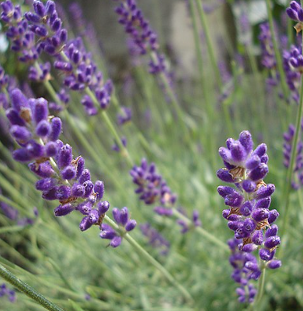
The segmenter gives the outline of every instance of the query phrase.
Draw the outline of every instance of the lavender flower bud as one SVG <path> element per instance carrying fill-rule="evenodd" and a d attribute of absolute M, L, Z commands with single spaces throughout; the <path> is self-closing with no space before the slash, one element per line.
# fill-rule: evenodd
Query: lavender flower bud
<path fill-rule="evenodd" d="M 83 218 L 80 223 L 79 227 L 81 231 L 84 231 L 90 228 L 93 224 L 90 220 L 90 218 L 91 217 L 87 216 Z"/>
<path fill-rule="evenodd" d="M 6 115 L 12 126 L 13 125 L 25 126 L 25 121 L 20 117 L 18 111 L 12 108 L 10 108 L 6 110 Z"/>
<path fill-rule="evenodd" d="M 117 224 L 120 224 L 120 212 L 118 208 L 113 208 L 112 213 L 115 220 Z"/>
<path fill-rule="evenodd" d="M 230 145 L 230 151 L 233 162 L 237 163 L 238 162 L 243 162 L 245 159 L 247 155 L 247 154 L 244 148 L 241 144 L 241 143 L 236 141 Z"/>
<path fill-rule="evenodd" d="M 38 176 L 44 178 L 51 177 L 54 173 L 54 171 L 49 163 L 50 162 L 45 162 L 40 164 L 32 163 L 31 163 L 28 165 L 30 170 L 36 174 Z"/>
<path fill-rule="evenodd" d="M 273 256 L 274 256 L 274 252 L 270 251 L 269 249 L 261 248 L 259 252 L 259 257 L 260 255 L 261 260 L 267 261 L 272 260 Z"/>
<path fill-rule="evenodd" d="M 219 169 L 217 172 L 217 177 L 223 181 L 226 182 L 230 183 L 234 182 L 232 175 L 230 174 L 228 170 L 223 168 L 224 169 Z"/>
<path fill-rule="evenodd" d="M 116 235 L 115 231 L 111 230 L 110 231 L 102 230 L 100 233 L 100 237 L 103 239 L 107 239 L 112 240 Z"/>
<path fill-rule="evenodd" d="M 59 205 L 58 207 L 54 209 L 54 212 L 55 216 L 64 216 L 72 212 L 74 209 L 73 205 L 70 203 L 63 205 Z"/>
<path fill-rule="evenodd" d="M 58 155 L 58 165 L 60 169 L 61 169 L 69 165 L 70 165 L 71 162 L 73 158 L 72 153 L 72 149 L 70 145 L 66 144 L 59 150 Z"/>
<path fill-rule="evenodd" d="M 90 174 L 89 170 L 88 169 L 84 169 L 79 179 L 79 183 L 83 184 L 84 182 L 89 181 L 91 177 Z M 79 167 L 79 163 L 78 161 L 78 165 Z"/>
<path fill-rule="evenodd" d="M 81 157 L 79 157 L 77 161 L 77 168 L 76 179 L 79 179 L 83 172 L 85 168 L 85 162 L 83 158 Z"/>
<path fill-rule="evenodd" d="M 128 232 L 133 230 L 136 226 L 137 224 L 135 220 L 133 219 L 132 219 L 128 221 L 125 226 L 126 231 L 128 231 Z"/>
<path fill-rule="evenodd" d="M 96 209 L 92 209 L 94 210 L 91 210 L 88 216 L 89 216 L 90 220 L 91 223 L 95 224 L 99 219 L 99 213 Z"/>
<path fill-rule="evenodd" d="M 100 201 L 102 202 L 98 202 L 97 207 L 100 214 L 105 214 L 108 210 L 110 206 L 109 202 L 107 201 Z"/>
<path fill-rule="evenodd" d="M 271 249 L 275 247 L 280 244 L 280 238 L 277 236 L 271 236 L 265 240 L 264 245 L 266 247 L 269 249 Z"/>
<path fill-rule="evenodd" d="M 116 236 L 111 240 L 110 245 L 111 246 L 114 248 L 118 247 L 121 243 L 122 242 L 122 238 L 120 236 Z"/>
<path fill-rule="evenodd" d="M 281 267 L 282 265 L 281 261 L 279 260 L 271 260 L 267 265 L 268 268 L 271 269 L 277 269 Z"/>
<path fill-rule="evenodd" d="M 92 205 L 91 203 L 86 201 L 87 202 L 84 202 L 80 204 L 76 207 L 76 211 L 77 209 L 81 214 L 85 215 L 89 215 L 89 213 L 90 213 L 92 209 Z"/>
<path fill-rule="evenodd" d="M 101 200 L 104 194 L 104 183 L 101 181 L 97 180 L 95 183 L 94 187 L 94 191 L 96 194 L 96 200 L 99 201 Z"/>
<path fill-rule="evenodd" d="M 122 226 L 125 226 L 129 219 L 129 213 L 127 207 L 123 207 L 120 212 L 120 222 Z"/>
<path fill-rule="evenodd" d="M 54 142 L 51 141 L 49 142 L 45 145 L 45 153 L 46 157 L 55 157 L 57 154 L 57 144 Z"/>
<path fill-rule="evenodd" d="M 247 161 L 246 160 L 245 167 L 250 170 L 254 169 L 259 165 L 261 161 L 260 162 L 260 157 L 256 155 L 252 155 Z"/>
<path fill-rule="evenodd" d="M 51 132 L 49 138 L 49 140 L 54 141 L 56 141 L 59 137 L 61 133 L 62 127 L 62 122 L 60 118 L 56 117 L 51 120 Z"/>
<path fill-rule="evenodd" d="M 248 176 L 251 180 L 256 181 L 262 180 L 267 174 L 268 172 L 268 166 L 266 164 L 262 163 L 258 166 L 258 167 L 249 172 Z"/>
<path fill-rule="evenodd" d="M 243 196 L 240 194 L 236 192 L 233 193 L 228 195 L 227 195 L 224 200 L 226 205 L 234 207 L 238 207 L 241 206 L 241 205 L 244 200 Z"/>
<path fill-rule="evenodd" d="M 259 231 L 255 231 L 252 235 L 251 238 L 253 243 L 257 245 L 262 245 L 263 241 L 263 234 L 262 230 L 257 230 Z"/>
<path fill-rule="evenodd" d="M 265 155 L 267 151 L 267 147 L 266 144 L 263 143 L 258 146 L 256 148 L 253 153 L 253 155 L 256 155 L 260 157 L 260 158 L 264 155 Z"/>
<path fill-rule="evenodd" d="M 253 148 L 253 142 L 251 134 L 250 135 L 249 131 L 242 131 L 239 136 L 239 141 L 245 149 L 247 154 L 251 152 Z"/>
<path fill-rule="evenodd" d="M 259 209 L 254 210 L 251 215 L 254 220 L 258 222 L 264 220 L 269 217 L 269 212 L 268 210 L 263 208 L 259 208 Z"/>
<path fill-rule="evenodd" d="M 30 156 L 32 156 L 34 158 L 40 158 L 44 156 L 44 147 L 36 142 L 37 141 L 31 140 L 30 140 L 26 146 L 26 149 Z"/>
<path fill-rule="evenodd" d="M 93 183 L 89 180 L 85 181 L 83 184 L 83 188 L 84 186 L 85 192 L 84 197 L 87 198 L 91 195 L 92 192 L 94 187 Z"/>
<path fill-rule="evenodd" d="M 46 200 L 57 200 L 57 193 L 58 187 L 55 187 L 53 188 L 48 191 L 43 192 L 42 194 L 42 198 Z"/>
<path fill-rule="evenodd" d="M 72 187 L 72 196 L 77 197 L 83 197 L 85 193 L 85 190 L 83 185 L 76 183 L 74 183 Z"/>
<path fill-rule="evenodd" d="M 36 127 L 36 134 L 41 137 L 45 137 L 49 135 L 51 132 L 51 128 L 50 123 L 45 120 L 43 120 L 39 122 Z"/>
<path fill-rule="evenodd" d="M 273 210 L 272 210 L 269 212 L 268 219 L 269 224 L 272 224 L 279 216 L 279 214 L 277 210 L 275 209 Z"/>
<path fill-rule="evenodd" d="M 19 162 L 26 162 L 30 161 L 33 158 L 27 150 L 23 148 L 15 150 L 12 154 L 13 159 Z"/>
<path fill-rule="evenodd" d="M 48 114 L 49 114 L 47 105 L 47 101 L 43 98 L 40 98 L 34 101 L 33 110 L 33 117 L 36 124 L 43 120 L 47 120 Z"/>
<path fill-rule="evenodd" d="M 252 252 L 256 250 L 257 248 L 258 247 L 254 244 L 252 243 L 248 243 L 250 244 L 247 244 L 242 247 L 242 251 L 245 252 L 251 253 Z"/>
<path fill-rule="evenodd" d="M 13 125 L 10 130 L 11 135 L 18 141 L 22 143 L 26 143 L 31 137 L 31 135 L 30 131 L 28 131 L 26 127 L 17 125 Z"/>
<path fill-rule="evenodd" d="M 278 226 L 276 225 L 272 225 L 271 227 L 267 229 L 265 233 L 265 237 L 267 238 L 271 236 L 276 236 L 278 232 Z"/>
<path fill-rule="evenodd" d="M 248 179 L 244 180 L 242 183 L 242 187 L 245 192 L 250 193 L 254 192 L 256 188 L 256 184 L 252 181 Z"/>
<path fill-rule="evenodd" d="M 217 190 L 219 194 L 220 195 L 224 198 L 228 195 L 235 193 L 235 190 L 233 188 L 226 186 L 219 186 L 217 189 Z"/>
<path fill-rule="evenodd" d="M 57 188 L 56 194 L 56 198 L 60 201 L 61 201 L 65 200 L 69 198 L 71 194 L 71 188 L 68 186 L 62 185 Z"/>
<path fill-rule="evenodd" d="M 70 165 L 66 167 L 61 171 L 61 175 L 63 179 L 70 180 L 75 178 L 76 174 L 76 170 L 74 166 Z"/>
<path fill-rule="evenodd" d="M 258 208 L 263 208 L 268 209 L 270 205 L 271 201 L 271 197 L 267 197 L 263 199 L 257 201 L 255 206 L 256 210 Z"/>
<path fill-rule="evenodd" d="M 275 189 L 275 186 L 273 184 L 269 184 L 265 187 L 262 187 L 258 189 L 255 196 L 257 200 L 265 198 L 270 196 L 274 193 Z"/>
<path fill-rule="evenodd" d="M 36 183 L 36 189 L 40 191 L 47 191 L 53 188 L 57 183 L 56 179 L 52 178 L 47 178 L 39 180 Z"/>
<path fill-rule="evenodd" d="M 255 222 L 251 219 L 247 218 L 249 219 L 245 219 L 243 226 L 243 230 L 248 233 L 252 233 L 255 230 L 256 226 Z"/>
<path fill-rule="evenodd" d="M 249 216 L 251 214 L 253 207 L 252 203 L 249 201 L 245 201 L 247 202 L 243 202 L 245 203 L 241 206 L 240 211 L 243 216 Z"/>

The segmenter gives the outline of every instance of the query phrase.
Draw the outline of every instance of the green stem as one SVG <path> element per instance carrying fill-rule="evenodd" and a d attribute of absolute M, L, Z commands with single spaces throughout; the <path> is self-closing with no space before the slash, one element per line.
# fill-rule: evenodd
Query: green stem
<path fill-rule="evenodd" d="M 297 154 L 297 146 L 299 138 L 300 129 L 302 116 L 303 106 L 303 79 L 301 74 L 301 77 L 300 101 L 297 113 L 297 116 L 295 129 L 295 133 L 292 145 L 290 162 L 287 173 L 286 180 L 285 190 L 284 193 L 285 193 L 284 197 L 282 201 L 285 205 L 283 221 L 281 233 L 282 237 L 283 236 L 286 230 L 288 223 L 289 204 L 290 198 L 290 194 L 292 177 L 296 158 Z"/>
<path fill-rule="evenodd" d="M 116 129 L 105 110 L 101 110 L 101 115 L 103 118 L 108 128 L 112 134 L 116 141 L 122 153 L 126 158 L 128 162 L 131 166 L 133 166 L 133 162 L 126 147 L 123 145 L 120 137 Z M 99 105 L 97 100 L 95 96 L 91 90 L 87 87 L 85 89 L 86 94 L 91 98 L 94 103 L 94 104 L 97 108 Z"/>
<path fill-rule="evenodd" d="M 19 290 L 28 296 L 46 309 L 52 311 L 64 311 L 64 310 L 54 304 L 27 284 L 19 279 L 8 270 L 1 264 L 0 265 L 0 276 Z"/>
<path fill-rule="evenodd" d="M 287 99 L 289 91 L 286 83 L 285 74 L 283 69 L 281 55 L 279 51 L 279 47 L 278 43 L 276 39 L 274 28 L 274 23 L 272 13 L 271 5 L 271 1 L 270 0 L 266 0 L 266 5 L 271 34 L 274 50 L 275 56 L 280 77 L 281 85 L 282 89 L 285 99 Z"/>
<path fill-rule="evenodd" d="M 24 230 L 24 227 L 17 225 L 15 226 L 9 226 L 1 227 L 0 230 L 0 234 L 14 232 L 18 232 Z"/>
<path fill-rule="evenodd" d="M 255 310 L 259 310 L 258 307 L 258 305 L 263 295 L 264 291 L 264 289 L 266 270 L 265 265 L 261 270 L 261 275 L 259 279 L 258 284 L 257 296 L 253 304 Z"/>
<path fill-rule="evenodd" d="M 193 302 L 193 299 L 188 291 L 179 283 L 178 283 L 172 275 L 157 261 L 143 248 L 127 233 L 123 236 L 135 249 L 141 255 L 150 263 L 161 272 L 163 276 L 165 276 L 168 281 L 179 289 L 179 290 L 188 301 Z M 107 221 L 113 228 L 119 232 L 120 230 L 119 226 L 112 220 L 106 215 L 105 216 L 105 221 Z"/>
<path fill-rule="evenodd" d="M 206 100 L 207 96 L 207 92 L 206 87 L 204 81 L 203 58 L 202 60 L 202 51 L 200 43 L 200 39 L 197 21 L 195 13 L 194 2 L 194 0 L 190 0 L 189 2 L 191 15 L 193 25 L 194 37 L 195 46 L 198 65 L 202 89 L 203 95 Z"/>
<path fill-rule="evenodd" d="M 214 49 L 210 34 L 208 25 L 203 7 L 202 2 L 201 0 L 196 0 L 197 5 L 198 7 L 199 15 L 202 27 L 205 34 L 208 51 L 213 70 L 216 80 L 217 84 L 221 89 L 223 85 L 219 69 L 217 65 Z"/>
<path fill-rule="evenodd" d="M 194 227 L 195 231 L 196 231 L 204 237 L 208 239 L 210 241 L 217 245 L 222 249 L 227 252 L 230 253 L 230 251 L 228 245 L 220 240 L 219 240 L 213 235 L 201 227 Z M 179 219 L 180 219 L 186 222 L 188 226 L 189 225 L 192 225 L 192 221 L 185 216 L 181 213 L 175 209 L 173 207 L 173 215 Z"/>

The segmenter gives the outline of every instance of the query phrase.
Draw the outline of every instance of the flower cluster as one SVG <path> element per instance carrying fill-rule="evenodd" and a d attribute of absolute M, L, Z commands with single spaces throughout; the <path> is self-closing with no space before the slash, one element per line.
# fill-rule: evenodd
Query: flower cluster
<path fill-rule="evenodd" d="M 159 249 L 161 255 L 167 255 L 168 252 L 170 247 L 170 243 L 155 229 L 148 223 L 146 223 L 141 225 L 140 224 L 140 229 L 143 235 L 147 237 L 151 246 L 157 249 Z"/>
<path fill-rule="evenodd" d="M 7 288 L 6 284 L 4 282 L 2 285 L 1 283 L 0 290 L 0 297 L 2 297 L 7 296 L 9 301 L 13 303 L 14 302 L 16 301 L 16 292 L 12 289 Z"/>
<path fill-rule="evenodd" d="M 280 243 L 280 239 L 277 235 L 278 227 L 273 224 L 279 215 L 276 209 L 270 210 L 271 197 L 276 187 L 272 184 L 265 185 L 263 179 L 268 173 L 267 160 L 268 162 L 267 148 L 265 144 L 261 144 L 253 151 L 253 143 L 251 135 L 248 131 L 242 131 L 239 136 L 239 140 L 234 140 L 230 137 L 226 142 L 227 148 L 223 147 L 219 148 L 219 153 L 225 165 L 225 168 L 219 169 L 217 175 L 222 181 L 235 184 L 237 190 L 228 186 L 218 186 L 218 193 L 224 198 L 225 204 L 230 208 L 223 210 L 223 217 L 228 220 L 228 227 L 233 230 L 235 239 L 242 240 L 239 244 L 239 249 L 243 252 L 251 253 L 255 250 L 259 249 L 259 255 L 262 261 L 261 268 L 256 264 L 253 265 L 254 277 L 256 279 L 260 276 L 263 266 L 273 269 L 277 268 L 281 266 L 281 262 L 274 259 L 276 248 Z M 249 264 L 245 263 L 246 267 Z"/>
<path fill-rule="evenodd" d="M 90 172 L 85 167 L 84 159 L 80 157 L 73 159 L 72 148 L 58 139 L 61 133 L 62 124 L 61 119 L 57 117 L 53 118 L 49 116 L 48 109 L 48 103 L 44 98 L 34 99 L 27 99 L 19 89 L 15 89 L 10 93 L 12 107 L 7 110 L 6 114 L 11 124 L 10 133 L 21 147 L 13 152 L 13 157 L 16 161 L 23 162 L 34 161 L 29 164 L 29 168 L 37 175 L 42 178 L 36 182 L 36 189 L 42 192 L 42 197 L 46 200 L 58 200 L 60 204 L 54 211 L 56 216 L 60 216 L 67 215 L 75 209 L 84 215 L 79 227 L 83 231 L 95 224 L 100 225 L 105 214 L 109 207 L 108 201 L 101 201 L 104 193 L 104 186 L 102 181 L 96 181 L 94 185 L 90 178 Z"/>
<path fill-rule="evenodd" d="M 247 302 L 252 303 L 257 292 L 253 285 L 254 284 L 249 283 L 249 280 L 258 278 L 260 272 L 258 266 L 254 272 L 253 268 L 255 268 L 257 264 L 257 260 L 252 254 L 243 252 L 239 249 L 238 244 L 239 246 L 239 241 L 235 238 L 228 241 L 228 244 L 231 250 L 231 255 L 229 261 L 234 270 L 232 274 L 232 277 L 235 282 L 240 284 L 240 286 L 236 291 L 239 297 L 238 298 L 239 302 L 243 303 Z"/>
<path fill-rule="evenodd" d="M 132 117 L 132 112 L 131 108 L 130 108 L 123 106 L 121 108 L 121 112 L 117 114 L 117 122 L 119 125 L 123 125 L 131 121 Z"/>
<path fill-rule="evenodd" d="M 154 208 L 154 212 L 159 215 L 164 216 L 171 216 L 173 213 L 173 208 L 175 204 L 177 199 L 177 195 L 173 193 L 161 175 L 157 173 L 155 163 L 148 164 L 148 162 L 143 158 L 140 166 L 134 166 L 130 172 L 134 183 L 138 186 L 135 192 L 139 195 L 139 199 L 144 201 L 148 205 L 156 203 L 161 203 Z M 199 215 L 198 211 L 194 210 L 192 216 L 192 221 L 179 219 L 178 219 L 176 223 L 182 227 L 181 233 L 186 233 L 190 228 L 201 226 L 201 222 L 199 219 Z M 186 217 L 185 211 L 181 210 L 180 213 Z"/>
<path fill-rule="evenodd" d="M 199 212 L 196 210 L 194 210 L 192 216 L 192 226 L 197 227 L 201 227 L 202 225 L 202 224 L 199 218 Z M 177 224 L 181 226 L 181 233 L 184 234 L 190 230 L 190 226 L 189 226 L 188 222 L 185 221 L 181 219 L 178 219 L 177 222 Z"/>
<path fill-rule="evenodd" d="M 38 215 L 38 211 L 36 207 L 33 208 L 33 213 L 35 218 L 31 218 L 27 217 L 19 218 L 19 214 L 18 210 L 9 205 L 4 202 L 0 202 L 0 211 L 9 219 L 16 222 L 18 226 L 22 226 L 33 225 L 39 214 Z"/>
<path fill-rule="evenodd" d="M 262 23 L 260 26 L 260 33 L 259 37 L 261 49 L 261 53 L 262 65 L 267 68 L 271 69 L 275 68 L 276 64 L 275 56 L 271 34 L 269 24 L 267 21 L 266 23 Z"/>
<path fill-rule="evenodd" d="M 297 146 L 297 150 L 295 163 L 294 168 L 294 180 L 292 180 L 292 187 L 297 190 L 298 189 L 303 185 L 303 143 L 299 142 Z M 295 128 L 294 125 L 290 124 L 288 130 L 288 131 L 283 134 L 284 141 L 283 148 L 284 161 L 283 163 L 286 168 L 288 168 L 290 164 L 290 161 L 292 149 L 292 145 L 295 132 Z M 301 123 L 301 131 L 303 126 L 302 121 Z"/>
<path fill-rule="evenodd" d="M 119 23 L 123 25 L 126 33 L 131 37 L 132 41 L 138 48 L 141 54 L 146 54 L 149 52 L 153 52 L 153 56 L 149 63 L 150 72 L 154 74 L 167 71 L 167 66 L 165 60 L 165 56 L 159 53 L 159 45 L 156 33 L 153 30 L 150 26 L 149 22 L 144 18 L 142 11 L 138 8 L 135 0 L 125 0 L 127 1 L 122 1 L 115 11 L 119 16 Z"/>
<path fill-rule="evenodd" d="M 14 6 L 10 0 L 7 0 L 1 3 L 1 7 L 2 11 L 1 16 L 1 20 L 7 25 L 8 29 L 6 33 L 11 42 L 11 49 L 16 52 L 20 53 L 19 60 L 23 62 L 31 62 L 37 60 L 41 51 L 42 50 L 36 48 L 35 41 L 35 35 L 28 28 L 28 22 L 23 19 L 21 10 L 20 5 Z"/>
<path fill-rule="evenodd" d="M 296 29 L 297 33 L 298 33 L 302 30 L 303 16 L 303 10 L 301 6 L 298 2 L 294 1 L 292 1 L 291 0 L 290 5 L 286 10 L 287 15 L 293 20 L 297 22 L 297 23 L 294 28 Z"/>
<path fill-rule="evenodd" d="M 55 216 L 64 216 L 74 211 L 80 212 L 83 216 L 79 226 L 81 231 L 85 231 L 94 225 L 98 225 L 101 230 L 100 238 L 111 239 L 111 246 L 116 247 L 121 244 L 122 238 L 125 233 L 134 229 L 136 225 L 135 220 L 130 220 L 128 209 L 124 207 L 120 212 L 117 208 L 113 209 L 113 215 L 115 220 L 119 227 L 117 232 L 108 225 L 102 224 L 104 217 L 110 206 L 109 201 L 102 201 L 104 193 L 104 183 L 98 179 L 94 184 L 91 180 L 91 175 L 89 170 L 85 168 L 85 161 L 81 156 L 74 158 L 72 151 L 72 147 L 58 139 L 61 133 L 62 126 L 61 119 L 57 117 L 50 117 L 48 111 L 48 103 L 44 98 L 34 99 L 27 99 L 19 89 L 14 89 L 10 94 L 12 108 L 7 109 L 6 114 L 11 124 L 10 133 L 21 147 L 13 152 L 13 157 L 16 161 L 23 162 L 28 162 L 33 161 L 29 165 L 30 170 L 40 177 L 36 184 L 36 189 L 42 192 L 43 199 L 48 200 L 56 200 L 60 203 L 54 210 Z"/>
<path fill-rule="evenodd" d="M 134 166 L 130 172 L 134 182 L 138 187 L 134 192 L 140 195 L 139 199 L 144 201 L 146 205 L 147 204 L 152 204 L 159 201 L 162 206 L 167 207 L 172 206 L 175 202 L 177 198 L 176 194 L 173 194 L 165 181 L 156 171 L 156 167 L 154 163 L 152 163 L 149 165 L 146 159 L 142 159 L 140 166 Z"/>
<path fill-rule="evenodd" d="M 63 48 L 67 40 L 68 34 L 66 29 L 62 28 L 62 21 L 59 17 L 57 13 L 56 8 L 54 1 L 48 0 L 45 4 L 41 1 L 33 0 L 33 6 L 34 12 L 26 12 L 24 15 L 25 19 L 30 23 L 29 28 L 36 36 L 40 39 L 37 44 L 38 49 L 44 50 L 51 55 L 55 55 L 59 53 Z"/>
<path fill-rule="evenodd" d="M 296 48 L 295 46 L 291 46 L 290 50 L 289 51 L 285 50 L 283 52 L 283 67 L 286 77 L 286 81 L 290 90 L 292 91 L 294 100 L 299 101 L 299 95 L 298 91 L 301 77 L 301 71 L 303 67 L 300 70 L 300 66 L 302 66 L 301 48 Z"/>
<path fill-rule="evenodd" d="M 7 34 L 11 41 L 13 50 L 21 53 L 20 60 L 27 62 L 32 62 L 37 60 L 42 51 L 44 51 L 55 58 L 54 67 L 64 75 L 64 86 L 71 90 L 80 91 L 93 92 L 89 95 L 83 95 L 82 99 L 82 103 L 88 115 L 96 115 L 99 109 L 106 109 L 109 105 L 113 88 L 111 81 L 103 81 L 102 73 L 97 68 L 97 66 L 92 59 L 92 55 L 87 52 L 80 37 L 68 41 L 68 34 L 66 29 L 62 27 L 62 21 L 58 16 L 55 3 L 51 0 L 47 0 L 45 4 L 41 1 L 37 0 L 33 1 L 33 11 L 26 12 L 23 17 L 19 6 L 14 7 L 10 0 L 6 0 L 2 5 L 2 12 L 1 19 L 9 26 Z M 51 79 L 49 63 L 36 65 L 30 68 L 29 77 L 36 81 L 43 81 Z M 64 103 L 66 103 L 66 97 L 62 100 L 60 96 L 57 97 Z M 17 17 L 12 19 L 12 15 Z"/>
<path fill-rule="evenodd" d="M 101 227 L 102 232 L 101 230 L 100 236 L 102 239 L 106 239 L 111 240 L 110 244 L 109 245 L 113 247 L 117 247 L 121 244 L 123 236 L 128 232 L 132 231 L 136 226 L 136 224 L 137 224 L 135 220 L 129 218 L 129 212 L 127 207 L 123 207 L 120 211 L 118 208 L 113 208 L 112 213 L 115 221 L 119 227 L 119 232 L 115 231 L 110 225 L 106 224 L 102 224 Z"/>

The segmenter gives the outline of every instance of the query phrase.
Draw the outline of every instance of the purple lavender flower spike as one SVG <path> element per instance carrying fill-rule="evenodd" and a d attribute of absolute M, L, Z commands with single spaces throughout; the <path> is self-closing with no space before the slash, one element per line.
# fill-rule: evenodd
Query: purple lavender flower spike
<path fill-rule="evenodd" d="M 297 146 L 297 150 L 296 155 L 294 169 L 292 176 L 292 188 L 296 190 L 297 190 L 302 186 L 302 182 L 300 176 L 302 176 L 303 170 L 303 143 L 299 142 Z M 290 158 L 291 156 L 293 139 L 295 134 L 295 127 L 291 124 L 290 124 L 287 132 L 285 132 L 283 136 L 284 140 L 283 149 L 284 160 L 283 163 L 286 168 L 288 168 L 290 164 Z M 301 136 L 301 132 L 302 130 L 301 128 L 299 135 Z"/>
<path fill-rule="evenodd" d="M 303 14 L 303 10 L 301 6 L 298 2 L 294 1 L 292 1 L 291 0 L 290 5 L 286 10 L 286 12 L 289 18 L 297 22 L 297 23 L 294 28 L 296 29 L 297 33 L 298 33 L 302 30 Z"/>
<path fill-rule="evenodd" d="M 132 117 L 132 110 L 130 108 L 122 106 L 121 109 L 121 113 L 117 114 L 117 122 L 119 125 L 123 125 L 131 121 Z"/>
<path fill-rule="evenodd" d="M 11 95 L 12 107 L 8 108 L 7 116 L 11 124 L 11 130 L 12 135 L 21 146 L 19 149 L 13 151 L 13 158 L 18 161 L 23 162 L 33 161 L 29 165 L 30 170 L 41 178 L 36 184 L 36 189 L 42 192 L 42 199 L 49 200 L 59 201 L 59 205 L 55 208 L 54 213 L 57 216 L 66 216 L 72 212 L 76 211 L 84 215 L 79 226 L 81 231 L 85 231 L 94 225 L 101 226 L 104 217 L 109 208 L 110 204 L 106 201 L 100 201 L 104 195 L 104 184 L 100 181 L 92 182 L 89 170 L 85 168 L 85 162 L 82 157 L 74 158 L 72 152 L 72 147 L 64 143 L 58 139 L 62 130 L 62 123 L 60 117 L 50 118 L 49 114 L 48 103 L 44 98 L 34 99 L 27 99 L 19 89 L 13 89 L 10 94 Z M 122 220 L 129 230 L 133 229 L 135 223 L 127 218 Z M 45 8 L 46 12 L 52 6 L 52 2 L 47 1 Z M 31 224 L 34 220 L 28 220 L 24 219 L 23 224 Z M 41 6 L 39 13 L 44 14 Z"/>
<path fill-rule="evenodd" d="M 219 154 L 222 158 L 225 168 L 221 169 L 217 174 L 222 181 L 222 170 L 227 177 L 227 172 L 230 174 L 237 190 L 228 186 L 219 186 L 217 190 L 224 199 L 225 204 L 230 208 L 223 211 L 223 217 L 228 220 L 228 227 L 234 231 L 234 240 L 228 242 L 233 253 L 229 260 L 235 270 L 232 276 L 234 280 L 243 285 L 237 289 L 240 302 L 253 302 L 256 291 L 251 287 L 250 280 L 255 280 L 259 278 L 261 274 L 261 270 L 253 253 L 258 249 L 261 260 L 266 263 L 266 267 L 274 269 L 280 267 L 280 262 L 274 258 L 277 246 L 281 243 L 280 239 L 277 235 L 278 229 L 277 225 L 270 225 L 275 221 L 279 214 L 276 210 L 270 210 L 271 196 L 275 190 L 275 186 L 271 184 L 267 185 L 262 181 L 268 172 L 268 168 L 267 163 L 268 157 L 266 153 L 267 149 L 265 144 L 260 144 L 254 151 L 252 138 L 248 131 L 244 131 L 240 134 L 239 140 L 227 139 L 227 148 L 221 147 L 219 150 Z"/>
<path fill-rule="evenodd" d="M 120 211 L 118 208 L 114 208 L 112 211 L 114 219 L 116 223 L 119 227 L 119 230 L 116 230 L 109 225 L 107 224 L 102 224 L 101 226 L 101 230 L 100 237 L 103 239 L 107 239 L 111 240 L 110 244 L 109 245 L 115 248 L 119 246 L 121 244 L 123 237 L 127 232 L 131 231 L 135 228 L 137 224 L 135 220 L 129 218 L 129 212 L 127 207 L 123 207 Z M 103 209 L 107 207 L 99 203 L 99 212 L 102 208 Z"/>

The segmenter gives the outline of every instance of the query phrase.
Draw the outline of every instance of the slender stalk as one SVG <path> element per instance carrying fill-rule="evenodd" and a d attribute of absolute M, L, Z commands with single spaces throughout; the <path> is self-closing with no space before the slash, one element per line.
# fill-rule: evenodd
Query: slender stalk
<path fill-rule="evenodd" d="M 203 30 L 205 34 L 208 51 L 209 54 L 212 67 L 216 80 L 217 84 L 221 89 L 223 85 L 219 69 L 217 65 L 213 44 L 211 38 L 207 21 L 203 6 L 201 0 L 196 0 L 197 5 L 200 19 Z"/>
<path fill-rule="evenodd" d="M 24 227 L 17 225 L 15 226 L 9 226 L 1 227 L 0 230 L 0 234 L 14 232 L 18 232 L 24 230 Z"/>
<path fill-rule="evenodd" d="M 196 231 L 204 237 L 206 238 L 217 245 L 222 249 L 227 252 L 230 253 L 230 252 L 229 248 L 227 244 L 218 239 L 213 235 L 201 227 L 194 227 L 195 231 Z M 179 219 L 183 220 L 184 221 L 189 225 L 192 225 L 192 221 L 185 216 L 181 213 L 175 209 L 173 209 L 173 215 Z"/>
<path fill-rule="evenodd" d="M 263 295 L 264 291 L 265 278 L 266 274 L 266 270 L 265 265 L 261 270 L 261 275 L 258 282 L 257 297 L 256 297 L 254 302 L 253 305 L 254 308 L 253 309 L 257 311 L 258 309 L 259 311 L 258 305 Z"/>
<path fill-rule="evenodd" d="M 162 273 L 168 281 L 179 289 L 179 290 L 188 301 L 193 302 L 193 299 L 188 291 L 181 284 L 177 282 L 175 278 L 157 261 L 143 248 L 127 233 L 124 235 L 124 239 L 128 241 L 136 250 L 140 255 L 141 255 L 150 263 Z M 118 225 L 106 215 L 105 216 L 105 221 L 109 223 L 115 230 L 119 231 L 120 229 Z"/>
<path fill-rule="evenodd" d="M 203 95 L 206 101 L 207 105 L 207 111 L 211 112 L 210 111 L 210 105 L 208 101 L 208 98 L 206 86 L 204 82 L 204 72 L 202 55 L 202 51 L 200 43 L 200 39 L 197 21 L 195 13 L 194 0 L 189 0 L 190 9 L 193 26 L 194 34 L 194 39 L 196 51 L 196 55 L 197 59 L 201 83 Z"/>
<path fill-rule="evenodd" d="M 285 99 L 287 99 L 289 91 L 286 83 L 285 74 L 283 69 L 281 55 L 279 51 L 279 45 L 276 39 L 274 28 L 274 23 L 272 13 L 271 5 L 271 1 L 270 0 L 266 0 L 266 5 L 269 23 L 272 40 L 275 54 L 275 56 L 280 77 L 281 85 L 282 89 Z"/>
<path fill-rule="evenodd" d="M 19 290 L 35 301 L 40 305 L 46 309 L 50 311 L 65 311 L 50 301 L 45 297 L 39 293 L 33 288 L 31 287 L 27 284 L 19 279 L 2 265 L 1 263 L 0 266 L 0 276 Z"/>
<path fill-rule="evenodd" d="M 120 137 L 114 125 L 110 119 L 110 118 L 105 110 L 101 110 L 101 115 L 103 118 L 106 124 L 116 141 L 122 153 L 126 158 L 128 162 L 131 166 L 133 166 L 133 162 L 126 147 L 123 145 Z M 97 106 L 99 105 L 97 100 L 95 96 L 91 90 L 87 87 L 85 89 L 86 94 L 92 99 L 96 107 Z"/>
<path fill-rule="evenodd" d="M 289 205 L 290 197 L 291 184 L 294 167 L 297 154 L 297 146 L 299 138 L 300 129 L 302 116 L 303 106 L 303 79 L 301 74 L 300 102 L 297 113 L 297 116 L 295 129 L 295 133 L 292 145 L 291 156 L 286 178 L 286 182 L 283 200 L 281 201 L 283 202 L 285 207 L 282 227 L 281 234 L 283 236 L 287 228 L 288 222 Z"/>

